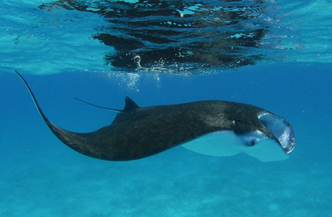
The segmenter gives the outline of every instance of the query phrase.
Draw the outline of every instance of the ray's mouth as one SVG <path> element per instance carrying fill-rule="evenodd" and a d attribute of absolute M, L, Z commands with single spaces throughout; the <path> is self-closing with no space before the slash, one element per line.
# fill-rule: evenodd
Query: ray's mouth
<path fill-rule="evenodd" d="M 293 129 L 289 123 L 283 118 L 281 117 L 268 112 L 261 113 L 258 117 L 260 121 L 274 136 L 278 141 L 285 152 L 288 154 L 294 149 L 295 145 L 295 137 Z"/>

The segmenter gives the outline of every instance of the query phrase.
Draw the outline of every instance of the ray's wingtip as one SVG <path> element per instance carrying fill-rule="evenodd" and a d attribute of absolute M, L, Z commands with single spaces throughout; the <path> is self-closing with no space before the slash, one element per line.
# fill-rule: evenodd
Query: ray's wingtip
<path fill-rule="evenodd" d="M 14 70 L 16 74 L 17 74 L 21 77 L 22 77 L 20 73 L 16 70 Z"/>
<path fill-rule="evenodd" d="M 20 73 L 16 70 L 14 70 L 15 72 L 21 79 L 27 87 L 30 92 L 31 92 L 31 91 L 26 81 Z"/>

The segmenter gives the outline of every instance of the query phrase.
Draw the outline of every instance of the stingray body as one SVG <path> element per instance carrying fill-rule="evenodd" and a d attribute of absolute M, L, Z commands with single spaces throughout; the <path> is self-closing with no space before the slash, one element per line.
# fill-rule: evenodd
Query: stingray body
<path fill-rule="evenodd" d="M 282 160 L 287 158 L 287 154 L 291 152 L 295 145 L 294 133 L 290 124 L 283 118 L 263 109 L 246 104 L 223 101 L 202 101 L 172 105 L 145 107 L 140 107 L 130 98 L 126 97 L 124 110 L 110 109 L 118 113 L 112 124 L 90 133 L 78 133 L 65 130 L 52 123 L 44 114 L 28 84 L 20 74 L 16 72 L 22 79 L 29 91 L 43 119 L 54 134 L 66 145 L 79 153 L 95 158 L 114 161 L 125 161 L 138 159 L 151 156 L 182 144 L 186 148 L 199 153 L 220 156 L 227 156 L 243 152 L 255 157 L 262 161 Z M 228 141 L 223 143 L 225 135 Z M 225 154 L 222 150 L 226 147 Z"/>

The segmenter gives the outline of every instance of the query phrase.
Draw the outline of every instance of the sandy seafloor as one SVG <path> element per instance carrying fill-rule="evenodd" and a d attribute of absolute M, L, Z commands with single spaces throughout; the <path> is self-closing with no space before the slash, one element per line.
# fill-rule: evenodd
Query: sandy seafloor
<path fill-rule="evenodd" d="M 0 153 L 1 161 L 0 186 L 1 190 L 0 215 L 5 216 L 330 216 L 332 212 L 330 207 L 331 197 L 330 190 L 332 186 L 331 177 L 331 115 L 332 103 L 330 98 L 331 88 L 331 65 L 281 64 L 267 67 L 250 67 L 231 73 L 209 76 L 184 77 L 180 76 L 161 75 L 159 81 L 152 76 L 142 76 L 135 86 L 127 87 L 123 85 L 123 80 L 100 73 L 64 73 L 55 75 L 39 76 L 25 75 L 46 114 L 56 124 L 71 131 L 88 132 L 111 123 L 115 114 L 109 111 L 91 107 L 74 100 L 72 96 L 82 97 L 100 105 L 122 109 L 124 102 L 124 98 L 127 94 L 141 106 L 178 103 L 206 99 L 228 100 L 249 103 L 269 110 L 286 118 L 293 126 L 296 137 L 296 147 L 288 160 L 277 162 L 263 163 L 244 154 L 221 158 L 200 155 L 179 147 L 145 159 L 128 162 L 111 162 L 94 159 L 78 154 L 61 143 L 48 129 L 37 112 L 23 84 L 14 73 L 0 75 L 1 89 L 1 142 Z"/>
<path fill-rule="evenodd" d="M 328 0 L 292 2 L 288 6 L 286 1 L 278 1 L 284 16 L 276 17 L 281 19 L 280 28 L 292 24 L 290 36 L 276 39 L 282 49 L 276 51 L 281 57 L 289 44 L 302 49 L 285 52 L 285 62 L 269 62 L 231 70 L 221 70 L 212 75 L 196 76 L 144 73 L 139 75 L 132 73 L 117 73 L 103 63 L 103 55 L 110 50 L 97 41 L 88 39 L 95 24 L 101 24 L 100 17 L 68 11 L 73 21 L 63 21 L 69 14 L 36 11 L 36 6 L 49 1 L 17 0 L 0 2 L 0 49 L 0 191 L 0 216 L 9 217 L 29 216 L 34 217 L 80 216 L 84 217 L 133 216 L 141 217 L 226 216 L 300 216 L 332 216 L 331 202 L 332 176 L 332 136 L 331 132 L 332 114 L 332 83 L 330 10 L 332 6 Z M 102 106 L 123 109 L 125 96 L 129 96 L 140 106 L 164 105 L 203 100 L 225 100 L 246 103 L 261 107 L 285 118 L 295 129 L 296 147 L 286 161 L 263 163 L 244 154 L 222 158 L 200 155 L 180 147 L 175 148 L 148 158 L 127 162 L 113 162 L 94 159 L 75 152 L 59 141 L 47 127 L 38 113 L 26 89 L 14 70 L 20 71 L 29 83 L 47 117 L 60 127 L 76 132 L 90 132 L 112 123 L 116 113 L 84 104 L 72 98 L 74 96 Z"/>

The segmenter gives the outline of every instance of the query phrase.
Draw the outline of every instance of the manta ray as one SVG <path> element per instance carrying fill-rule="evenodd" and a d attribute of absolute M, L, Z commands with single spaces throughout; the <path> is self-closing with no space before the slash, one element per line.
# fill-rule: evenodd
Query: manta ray
<path fill-rule="evenodd" d="M 288 154 L 294 149 L 295 143 L 294 131 L 290 124 L 283 118 L 268 111 L 255 106 L 235 102 L 211 100 L 207 101 L 201 101 L 170 105 L 163 105 L 147 107 L 139 107 L 130 97 L 125 97 L 125 106 L 123 110 L 102 107 L 79 99 L 78 100 L 97 107 L 111 110 L 118 113 L 111 124 L 93 132 L 85 133 L 72 132 L 61 128 L 50 121 L 43 112 L 27 82 L 20 73 L 16 71 L 27 88 L 41 116 L 54 135 L 70 148 L 84 155 L 99 159 L 113 161 L 124 161 L 135 160 L 151 156 L 181 145 L 185 148 L 201 154 L 216 156 L 231 156 L 243 152 L 263 162 L 284 160 L 288 158 Z"/>

